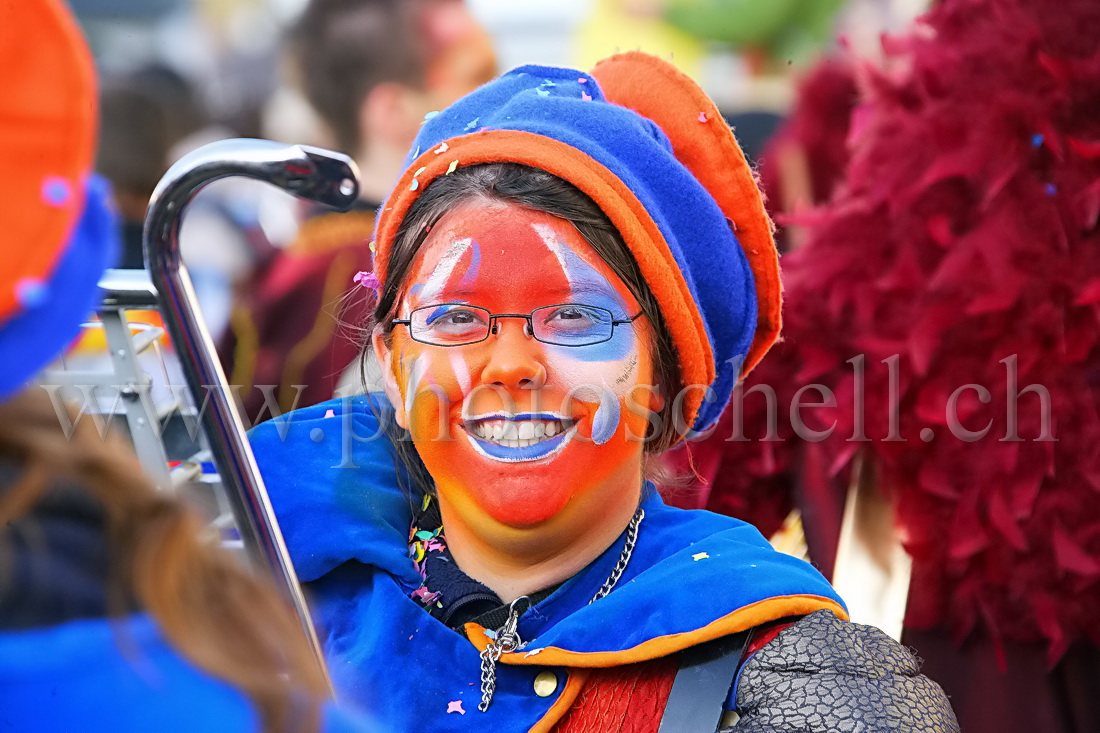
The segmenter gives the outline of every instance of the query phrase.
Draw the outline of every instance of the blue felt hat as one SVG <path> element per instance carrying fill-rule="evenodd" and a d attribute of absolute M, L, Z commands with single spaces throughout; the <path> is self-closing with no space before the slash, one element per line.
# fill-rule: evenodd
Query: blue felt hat
<path fill-rule="evenodd" d="M 458 167 L 491 162 L 515 162 L 543 169 L 574 184 L 599 205 L 622 235 L 659 304 L 679 358 L 685 425 L 702 432 L 715 424 L 727 404 L 738 377 L 754 365 L 775 340 L 779 329 L 780 286 L 772 230 L 752 173 L 729 127 L 700 87 L 665 61 L 633 52 L 602 61 L 591 74 L 569 69 L 527 66 L 501 76 L 427 120 L 406 162 L 408 167 L 381 211 L 376 234 L 376 274 L 383 283 L 393 239 L 410 205 L 434 178 L 448 174 Z"/>

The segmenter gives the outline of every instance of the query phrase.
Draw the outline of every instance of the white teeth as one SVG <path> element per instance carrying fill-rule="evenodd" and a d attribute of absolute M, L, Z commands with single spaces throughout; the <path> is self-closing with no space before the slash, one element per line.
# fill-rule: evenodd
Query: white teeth
<path fill-rule="evenodd" d="M 481 439 L 491 441 L 507 447 L 517 448 L 532 445 L 555 436 L 564 431 L 565 427 L 561 422 L 554 420 L 509 420 L 497 419 L 478 422 L 473 425 L 474 434 Z"/>

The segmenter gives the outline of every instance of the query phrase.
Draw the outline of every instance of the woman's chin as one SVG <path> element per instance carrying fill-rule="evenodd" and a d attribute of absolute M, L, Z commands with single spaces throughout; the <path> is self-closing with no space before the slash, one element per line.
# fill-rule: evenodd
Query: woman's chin
<path fill-rule="evenodd" d="M 564 511 L 574 493 L 566 477 L 556 478 L 547 474 L 519 476 L 512 474 L 506 477 L 497 477 L 477 482 L 470 492 L 472 499 L 488 517 L 506 526 L 518 529 L 526 529 L 546 523 Z"/>

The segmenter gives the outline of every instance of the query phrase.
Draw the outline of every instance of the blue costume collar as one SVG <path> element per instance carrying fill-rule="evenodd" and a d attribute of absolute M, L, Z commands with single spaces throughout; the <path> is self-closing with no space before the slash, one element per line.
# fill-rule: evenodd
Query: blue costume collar
<path fill-rule="evenodd" d="M 656 491 L 648 491 L 642 506 L 646 513 L 630 563 L 612 594 L 590 605 L 586 605 L 610 573 L 622 550 L 622 536 L 591 564 L 523 615 L 518 632 L 527 645 L 514 662 L 549 651 L 564 663 L 598 666 L 627 656 L 645 658 L 694 644 L 700 632 L 713 638 L 732 631 L 729 626 L 762 619 L 754 610 L 771 601 L 771 616 L 797 615 L 821 608 L 843 609 L 841 601 L 820 573 L 805 562 L 774 551 L 754 527 L 735 519 L 703 511 L 687 511 L 666 506 Z M 412 486 L 379 424 L 390 408 L 383 395 L 332 400 L 257 426 L 251 433 L 252 446 L 301 581 L 314 582 L 349 562 L 381 570 L 407 594 L 422 582 L 407 552 L 408 533 L 416 502 L 407 491 Z M 466 628 L 476 647 L 480 628 Z"/>

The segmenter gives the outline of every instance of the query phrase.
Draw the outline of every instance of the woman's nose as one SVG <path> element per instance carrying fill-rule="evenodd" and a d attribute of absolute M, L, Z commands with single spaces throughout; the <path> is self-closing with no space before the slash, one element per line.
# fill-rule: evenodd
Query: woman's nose
<path fill-rule="evenodd" d="M 482 382 L 488 384 L 497 384 L 507 388 L 540 389 L 546 383 L 546 374 L 543 345 L 529 334 L 526 322 L 522 319 L 509 319 L 497 320 L 489 340 L 490 353 L 482 372 Z"/>

